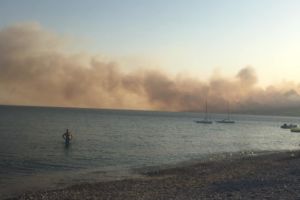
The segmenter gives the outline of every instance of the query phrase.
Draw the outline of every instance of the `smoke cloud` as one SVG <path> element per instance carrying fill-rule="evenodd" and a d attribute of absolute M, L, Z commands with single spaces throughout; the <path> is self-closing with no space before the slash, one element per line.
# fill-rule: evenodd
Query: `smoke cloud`
<path fill-rule="evenodd" d="M 233 77 L 213 76 L 206 81 L 181 75 L 175 76 L 169 76 L 166 72 L 148 69 L 141 69 L 125 73 L 117 62 L 107 61 L 91 56 L 68 53 L 65 47 L 67 39 L 45 30 L 38 24 L 31 23 L 14 25 L 0 30 L 0 104 L 33 105 L 60 106 L 83 107 L 163 110 L 178 111 L 202 111 L 204 107 L 204 101 L 208 102 L 210 111 L 217 112 L 227 111 L 227 106 L 229 102 L 231 110 L 236 112 L 263 111 L 273 110 L 278 108 L 282 109 L 300 106 L 300 84 L 286 82 L 279 85 L 273 85 L 266 88 L 260 88 L 257 84 L 258 79 L 252 66 L 243 68 Z"/>

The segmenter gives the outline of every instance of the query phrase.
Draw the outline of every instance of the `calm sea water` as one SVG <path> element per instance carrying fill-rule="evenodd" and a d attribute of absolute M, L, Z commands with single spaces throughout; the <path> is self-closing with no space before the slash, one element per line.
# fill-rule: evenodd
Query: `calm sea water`
<path fill-rule="evenodd" d="M 292 117 L 233 115 L 236 124 L 198 124 L 193 121 L 204 118 L 201 113 L 180 113 L 133 111 L 82 109 L 51 108 L 0 106 L 0 199 L 22 192 L 47 188 L 60 187 L 70 184 L 103 180 L 118 179 L 134 175 L 132 169 L 166 165 L 192 160 L 206 159 L 213 155 L 236 152 L 251 152 L 289 150 L 299 149 L 300 133 L 294 133 L 278 128 L 284 123 L 300 123 L 300 118 Z M 65 147 L 62 135 L 67 127 L 72 131 L 74 138 L 69 146 Z M 223 119 L 223 115 L 212 114 L 212 119 Z"/>

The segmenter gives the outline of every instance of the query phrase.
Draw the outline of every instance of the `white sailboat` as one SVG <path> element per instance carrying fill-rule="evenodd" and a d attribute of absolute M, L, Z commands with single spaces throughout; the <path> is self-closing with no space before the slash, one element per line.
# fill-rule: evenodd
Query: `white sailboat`
<path fill-rule="evenodd" d="M 232 120 L 230 118 L 229 106 L 229 103 L 228 102 L 227 111 L 227 118 L 217 121 L 215 122 L 220 123 L 231 124 L 236 122 Z"/>
<path fill-rule="evenodd" d="M 213 123 L 210 119 L 209 121 L 207 110 L 207 101 L 205 101 L 205 115 L 203 120 L 197 120 L 194 122 L 198 123 L 207 124 L 212 124 Z"/>

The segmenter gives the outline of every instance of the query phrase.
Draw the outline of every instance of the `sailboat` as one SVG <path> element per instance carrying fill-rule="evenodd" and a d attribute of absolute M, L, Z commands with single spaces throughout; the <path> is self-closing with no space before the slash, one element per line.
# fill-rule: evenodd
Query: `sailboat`
<path fill-rule="evenodd" d="M 220 120 L 215 122 L 220 123 L 231 124 L 236 122 L 230 119 L 229 109 L 229 105 L 228 103 L 227 110 L 227 118 L 222 120 Z"/>
<path fill-rule="evenodd" d="M 213 122 L 212 121 L 208 119 L 207 106 L 207 101 L 205 101 L 205 115 L 203 120 L 197 120 L 194 122 L 198 123 L 207 124 L 212 124 Z"/>

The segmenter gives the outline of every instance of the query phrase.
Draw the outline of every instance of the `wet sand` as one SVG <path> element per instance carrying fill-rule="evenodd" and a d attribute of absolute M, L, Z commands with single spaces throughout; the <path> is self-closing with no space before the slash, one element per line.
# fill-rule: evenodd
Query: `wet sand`
<path fill-rule="evenodd" d="M 183 166 L 145 172 L 140 172 L 144 175 L 142 178 L 87 184 L 76 185 L 62 189 L 30 193 L 26 193 L 18 197 L 11 199 L 43 199 L 47 200 L 64 199 L 114 199 L 127 200 L 137 199 L 142 200 L 155 199 L 178 199 L 182 200 L 195 199 L 294 199 L 300 199 L 300 151 L 288 152 L 273 153 L 266 155 L 242 157 L 223 160 L 200 162 Z"/>

